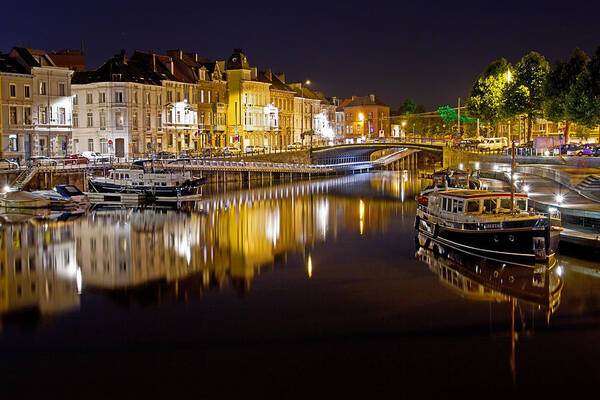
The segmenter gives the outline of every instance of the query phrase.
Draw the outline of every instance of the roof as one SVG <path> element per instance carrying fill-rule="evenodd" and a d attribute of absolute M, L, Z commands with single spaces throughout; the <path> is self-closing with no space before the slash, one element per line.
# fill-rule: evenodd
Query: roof
<path fill-rule="evenodd" d="M 336 111 L 343 111 L 344 107 L 345 107 L 353 100 L 351 99 L 344 99 L 336 109 Z"/>
<path fill-rule="evenodd" d="M 444 195 L 466 199 L 478 198 L 489 197 L 510 197 L 512 193 L 508 192 L 502 192 L 487 190 L 465 189 L 461 190 L 449 190 L 436 192 L 443 195 Z M 528 198 L 527 194 L 519 193 L 515 193 L 515 197 Z"/>
<path fill-rule="evenodd" d="M 14 47 L 10 54 L 12 56 L 17 56 L 21 58 L 25 64 L 25 66 L 29 68 L 47 66 L 56 66 L 46 52 L 42 50 L 19 47 Z"/>
<path fill-rule="evenodd" d="M 226 64 L 226 70 L 235 69 L 250 69 L 250 67 L 246 57 L 241 48 L 235 48 L 232 54 L 229 58 Z"/>
<path fill-rule="evenodd" d="M 367 96 L 353 96 L 352 100 L 345 107 L 366 106 L 372 106 L 372 105 L 389 107 L 375 96 L 372 94 Z"/>
<path fill-rule="evenodd" d="M 275 74 L 274 74 L 269 70 L 264 71 L 259 71 L 257 74 L 257 80 L 260 82 L 271 83 L 271 89 L 288 92 L 295 93 L 295 90 L 281 81 L 279 77 Z"/>
<path fill-rule="evenodd" d="M 153 54 L 139 52 L 135 52 L 131 60 L 127 60 L 124 49 L 120 53 L 112 57 L 95 70 L 82 72 L 75 72 L 72 79 L 72 84 L 83 84 L 99 82 L 109 82 L 113 81 L 128 82 L 147 84 L 160 85 L 163 80 L 177 80 L 174 76 L 157 56 L 153 62 Z M 154 62 L 156 66 L 154 69 Z"/>
<path fill-rule="evenodd" d="M 17 60 L 11 57 L 7 54 L 0 54 L 0 72 L 12 73 L 23 74 L 27 74 L 29 73 L 26 68 L 21 65 Z"/>

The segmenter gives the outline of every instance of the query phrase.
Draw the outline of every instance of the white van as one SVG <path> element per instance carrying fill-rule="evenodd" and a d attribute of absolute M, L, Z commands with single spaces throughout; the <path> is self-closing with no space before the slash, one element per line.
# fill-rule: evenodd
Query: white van
<path fill-rule="evenodd" d="M 500 137 L 496 138 L 489 138 L 482 142 L 477 145 L 477 149 L 480 150 L 501 150 L 508 146 L 508 139 L 505 137 Z"/>

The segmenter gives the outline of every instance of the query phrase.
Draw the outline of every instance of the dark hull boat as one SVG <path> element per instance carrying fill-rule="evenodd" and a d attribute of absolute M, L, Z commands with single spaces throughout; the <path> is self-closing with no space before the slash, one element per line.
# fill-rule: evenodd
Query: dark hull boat
<path fill-rule="evenodd" d="M 142 185 L 128 185 L 117 183 L 106 182 L 90 179 L 88 183 L 90 190 L 100 193 L 142 193 L 149 194 L 155 197 L 175 197 L 193 195 L 198 193 L 199 187 L 206 183 L 206 177 L 186 181 L 178 186 L 164 186 Z"/>
<path fill-rule="evenodd" d="M 207 182 L 206 177 L 198 178 L 192 177 L 190 173 L 157 170 L 152 166 L 135 166 L 139 168 L 125 169 L 118 169 L 112 170 L 106 177 L 96 177 L 89 179 L 88 184 L 90 191 L 94 191 L 100 193 L 142 193 L 149 196 L 156 197 L 167 197 L 171 198 L 198 194 L 200 187 Z"/>
<path fill-rule="evenodd" d="M 419 232 L 432 240 L 457 249 L 479 255 L 505 260 L 529 261 L 533 260 L 542 261 L 554 256 L 559 244 L 561 227 L 560 216 L 552 213 L 544 215 L 527 210 L 527 196 L 523 194 L 516 194 L 517 207 L 511 212 L 510 205 L 510 193 L 473 190 L 451 190 L 430 194 L 427 206 L 419 205 L 415 225 Z"/>

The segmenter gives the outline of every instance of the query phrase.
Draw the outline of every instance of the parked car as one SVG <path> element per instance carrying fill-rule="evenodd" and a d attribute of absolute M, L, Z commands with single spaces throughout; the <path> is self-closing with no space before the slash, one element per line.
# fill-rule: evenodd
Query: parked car
<path fill-rule="evenodd" d="M 500 137 L 496 138 L 489 138 L 487 139 L 483 142 L 478 144 L 477 146 L 477 150 L 481 151 L 490 150 L 500 150 L 506 147 L 508 147 L 508 139 L 505 137 Z"/>
<path fill-rule="evenodd" d="M 33 156 L 29 158 L 29 163 L 39 166 L 53 166 L 58 164 L 57 160 L 44 156 Z"/>
<path fill-rule="evenodd" d="M 103 155 L 97 152 L 91 151 L 84 151 L 83 153 L 82 151 L 82 156 L 88 159 L 88 161 L 92 163 L 103 162 L 107 162 L 109 161 L 109 157 L 105 155 Z"/>
<path fill-rule="evenodd" d="M 241 154 L 241 150 L 237 147 L 231 146 L 229 147 L 224 147 L 223 150 L 223 155 L 230 156 L 236 156 Z"/>
<path fill-rule="evenodd" d="M 159 151 L 156 155 L 156 159 L 174 159 L 176 158 L 175 154 L 172 153 L 167 151 Z"/>
<path fill-rule="evenodd" d="M 89 163 L 89 159 L 88 158 L 81 155 L 72 154 L 64 158 L 63 163 L 66 165 L 81 164 L 85 164 Z"/>
<path fill-rule="evenodd" d="M 287 146 L 288 150 L 299 150 L 303 148 L 302 143 L 298 142 L 294 142 L 296 143 L 292 143 Z"/>
<path fill-rule="evenodd" d="M 19 167 L 17 163 L 6 159 L 0 159 L 0 169 L 16 169 Z"/>

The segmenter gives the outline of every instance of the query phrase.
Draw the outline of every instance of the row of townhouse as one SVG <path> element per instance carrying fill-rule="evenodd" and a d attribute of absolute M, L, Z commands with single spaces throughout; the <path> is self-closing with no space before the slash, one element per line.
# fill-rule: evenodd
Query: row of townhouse
<path fill-rule="evenodd" d="M 344 100 L 331 98 L 300 83 L 286 83 L 284 74 L 251 67 L 242 49 L 235 49 L 227 61 L 214 61 L 178 50 L 168 51 L 166 55 L 137 51 L 129 58 L 123 49 L 94 70 L 86 71 L 81 69 L 81 59 L 64 61 L 66 55 L 15 47 L 9 54 L 0 56 L 0 117 L 1 157 L 23 159 L 39 155 L 54 157 L 86 151 L 93 151 L 121 158 L 139 157 L 164 151 L 180 154 L 185 151 L 195 153 L 207 148 L 261 146 L 282 149 L 295 142 L 313 146 L 337 142 L 359 142 L 366 137 L 381 136 L 381 130 L 389 131 L 389 109 L 372 95 Z"/>

